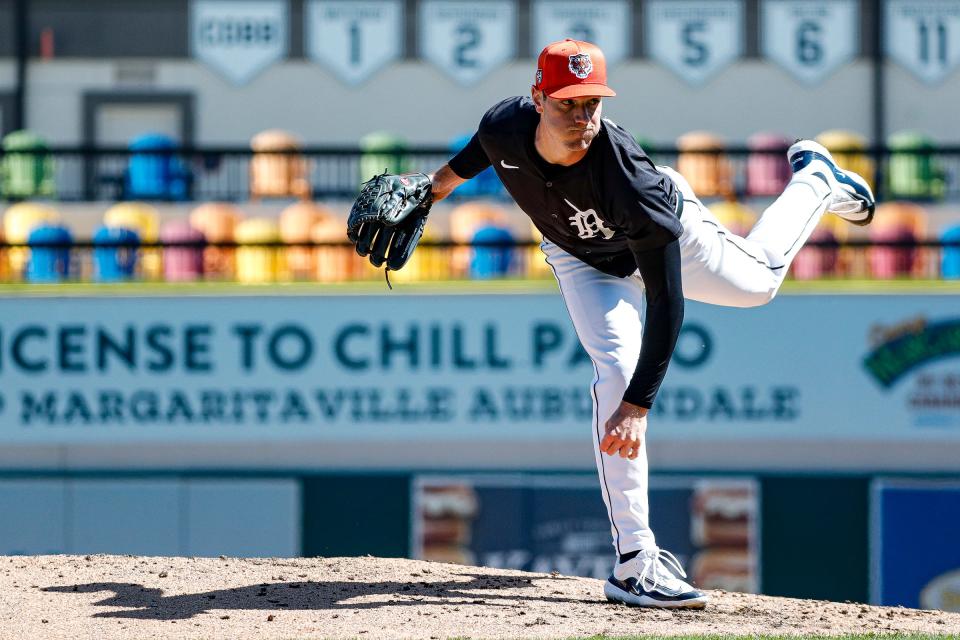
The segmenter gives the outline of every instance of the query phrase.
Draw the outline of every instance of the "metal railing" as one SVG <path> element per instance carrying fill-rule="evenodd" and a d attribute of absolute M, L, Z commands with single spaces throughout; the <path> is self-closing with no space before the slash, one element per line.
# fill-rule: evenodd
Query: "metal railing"
<path fill-rule="evenodd" d="M 0 198 L 10 201 L 38 195 L 62 201 L 167 200 L 200 201 L 238 201 L 274 197 L 353 198 L 360 184 L 375 171 L 433 171 L 454 155 L 448 148 L 428 147 L 366 151 L 356 147 L 310 147 L 294 151 L 255 152 L 246 147 L 212 147 L 149 151 L 107 147 L 57 147 L 34 150 L 0 151 Z M 960 200 L 960 146 L 904 151 L 884 147 L 837 152 L 855 155 L 869 166 L 878 199 Z M 748 180 L 750 158 L 769 158 L 782 163 L 786 149 L 758 152 L 742 146 L 722 149 L 688 152 L 708 161 L 714 157 L 724 165 L 718 171 L 723 174 L 716 193 L 697 191 L 701 197 L 728 196 L 772 196 L 776 193 L 757 193 Z M 152 193 L 131 182 L 133 163 L 154 160 L 157 166 L 139 168 L 139 174 L 155 172 L 154 181 L 183 182 L 177 189 L 162 188 L 162 192 Z M 647 150 L 656 163 L 677 167 L 682 154 L 676 147 L 651 147 Z M 38 194 L 25 193 L 11 187 L 10 171 L 20 174 L 16 182 L 28 182 L 33 171 Z M 257 184 L 256 173 L 281 183 L 275 193 Z M 282 182 L 303 181 L 306 193 Z"/>
<path fill-rule="evenodd" d="M 133 243 L 80 241 L 68 242 L 0 243 L 0 283 L 103 282 L 212 282 L 261 283 L 308 282 L 336 283 L 383 280 L 384 273 L 356 254 L 353 245 L 345 242 L 282 243 L 186 242 Z M 880 242 L 809 242 L 795 258 L 789 277 L 796 280 L 960 280 L 960 242 Z M 553 278 L 535 241 L 466 244 L 424 241 L 419 245 L 410 262 L 401 271 L 391 272 L 391 280 L 406 282 L 429 282 L 459 280 L 520 279 L 535 280 Z"/>

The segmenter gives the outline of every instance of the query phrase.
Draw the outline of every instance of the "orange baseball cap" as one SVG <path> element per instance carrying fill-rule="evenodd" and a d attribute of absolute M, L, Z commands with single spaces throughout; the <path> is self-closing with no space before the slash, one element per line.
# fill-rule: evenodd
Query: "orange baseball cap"
<path fill-rule="evenodd" d="M 538 59 L 535 83 L 535 88 L 544 92 L 548 97 L 560 99 L 588 96 L 616 96 L 615 92 L 607 86 L 605 58 L 600 48 L 591 43 L 569 39 L 548 44 L 541 52 Z"/>

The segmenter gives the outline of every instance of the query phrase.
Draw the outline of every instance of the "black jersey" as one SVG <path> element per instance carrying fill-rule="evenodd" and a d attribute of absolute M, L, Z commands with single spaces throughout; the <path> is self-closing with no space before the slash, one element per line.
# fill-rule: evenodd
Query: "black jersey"
<path fill-rule="evenodd" d="M 599 131 L 583 159 L 571 166 L 549 165 L 536 151 L 534 140 L 539 117 L 531 98 L 513 97 L 500 102 L 485 114 L 476 133 L 466 147 L 448 163 L 450 167 L 460 178 L 470 179 L 492 164 L 509 193 L 547 239 L 584 262 L 608 274 L 624 277 L 637 271 L 634 253 L 665 246 L 680 236 L 682 229 L 679 218 L 683 200 L 670 178 L 659 172 L 630 134 L 609 120 L 603 120 Z"/>
<path fill-rule="evenodd" d="M 502 101 L 486 113 L 469 144 L 447 164 L 460 178 L 471 179 L 491 164 L 518 205 L 527 213 L 544 237 L 583 262 L 610 275 L 625 277 L 639 271 L 646 288 L 647 312 L 640 358 L 623 397 L 627 402 L 650 408 L 661 383 L 676 343 L 683 316 L 683 300 L 678 239 L 682 232 L 680 217 L 683 199 L 673 182 L 658 171 L 629 133 L 605 119 L 583 159 L 569 167 L 546 163 L 535 148 L 535 133 L 540 118 L 531 99 L 516 97 Z"/>

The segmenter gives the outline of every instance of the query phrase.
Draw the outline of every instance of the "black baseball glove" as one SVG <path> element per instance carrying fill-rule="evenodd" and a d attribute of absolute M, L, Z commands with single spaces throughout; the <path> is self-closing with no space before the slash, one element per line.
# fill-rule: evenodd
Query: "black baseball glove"
<path fill-rule="evenodd" d="M 399 176 L 383 173 L 364 183 L 348 217 L 347 237 L 356 245 L 357 254 L 369 257 L 370 263 L 379 268 L 386 262 L 387 270 L 398 270 L 406 264 L 421 237 L 432 202 L 431 178 L 422 173 Z"/>

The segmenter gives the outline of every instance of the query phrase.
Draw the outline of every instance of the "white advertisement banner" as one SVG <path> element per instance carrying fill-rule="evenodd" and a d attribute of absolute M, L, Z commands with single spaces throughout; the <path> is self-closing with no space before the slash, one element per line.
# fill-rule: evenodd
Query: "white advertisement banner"
<path fill-rule="evenodd" d="M 887 0 L 885 18 L 886 31 L 885 38 L 887 54 L 923 81 L 936 85 L 943 80 L 960 65 L 960 3 L 956 0 Z"/>
<path fill-rule="evenodd" d="M 472 2 L 468 0 L 423 0 L 419 5 L 419 48 L 421 55 L 439 68 L 460 84 L 465 86 L 475 84 L 492 71 L 512 59 L 516 53 L 516 4 L 511 0 L 485 0 L 481 2 Z"/>
<path fill-rule="evenodd" d="M 840 67 L 854 59 L 859 47 L 858 0 L 764 0 L 762 7 L 762 47 L 764 55 L 774 61 L 801 81 L 810 84 L 818 84 Z"/>
<path fill-rule="evenodd" d="M 599 0 L 587 3 L 577 1 L 535 0 L 532 6 L 532 19 L 533 33 L 531 55 L 536 57 L 544 47 L 552 42 L 568 38 L 596 43 L 602 50 L 609 67 L 629 56 L 631 21 L 630 4 L 624 0 Z"/>
<path fill-rule="evenodd" d="M 645 4 L 645 29 L 649 55 L 690 83 L 696 85 L 703 84 L 743 54 L 743 4 L 741 0 L 651 0 Z"/>
<path fill-rule="evenodd" d="M 246 84 L 261 72 L 284 57 L 288 50 L 288 0 L 192 0 L 190 4 L 190 43 L 192 55 L 237 85 Z"/>
<path fill-rule="evenodd" d="M 580 347 L 558 294 L 434 296 L 155 298 L 0 299 L 0 448 L 9 455 L 13 445 L 169 444 L 253 444 L 313 443 L 326 452 L 337 443 L 359 454 L 377 446 L 398 463 L 425 464 L 442 450 L 466 447 L 460 462 L 475 454 L 468 443 L 493 443 L 502 455 L 485 463 L 505 462 L 510 451 L 530 461 L 528 446 L 568 447 L 589 464 L 592 365 Z M 689 303 L 677 351 L 652 413 L 648 435 L 653 453 L 664 442 L 688 455 L 719 456 L 723 442 L 746 452 L 743 443 L 774 442 L 770 455 L 797 456 L 802 444 L 819 446 L 833 462 L 859 455 L 875 444 L 904 464 L 933 463 L 911 459 L 904 446 L 923 442 L 960 465 L 960 308 L 952 297 L 784 296 L 762 309 L 740 310 Z M 401 443 L 409 444 L 412 458 L 398 458 Z M 805 468 L 825 462 L 820 458 L 802 461 Z"/>
<path fill-rule="evenodd" d="M 383 67 L 400 57 L 402 50 L 403 24 L 404 14 L 401 0 L 308 0 L 306 7 L 306 47 L 309 57 L 334 72 L 340 79 L 349 84 L 359 84 Z"/>

